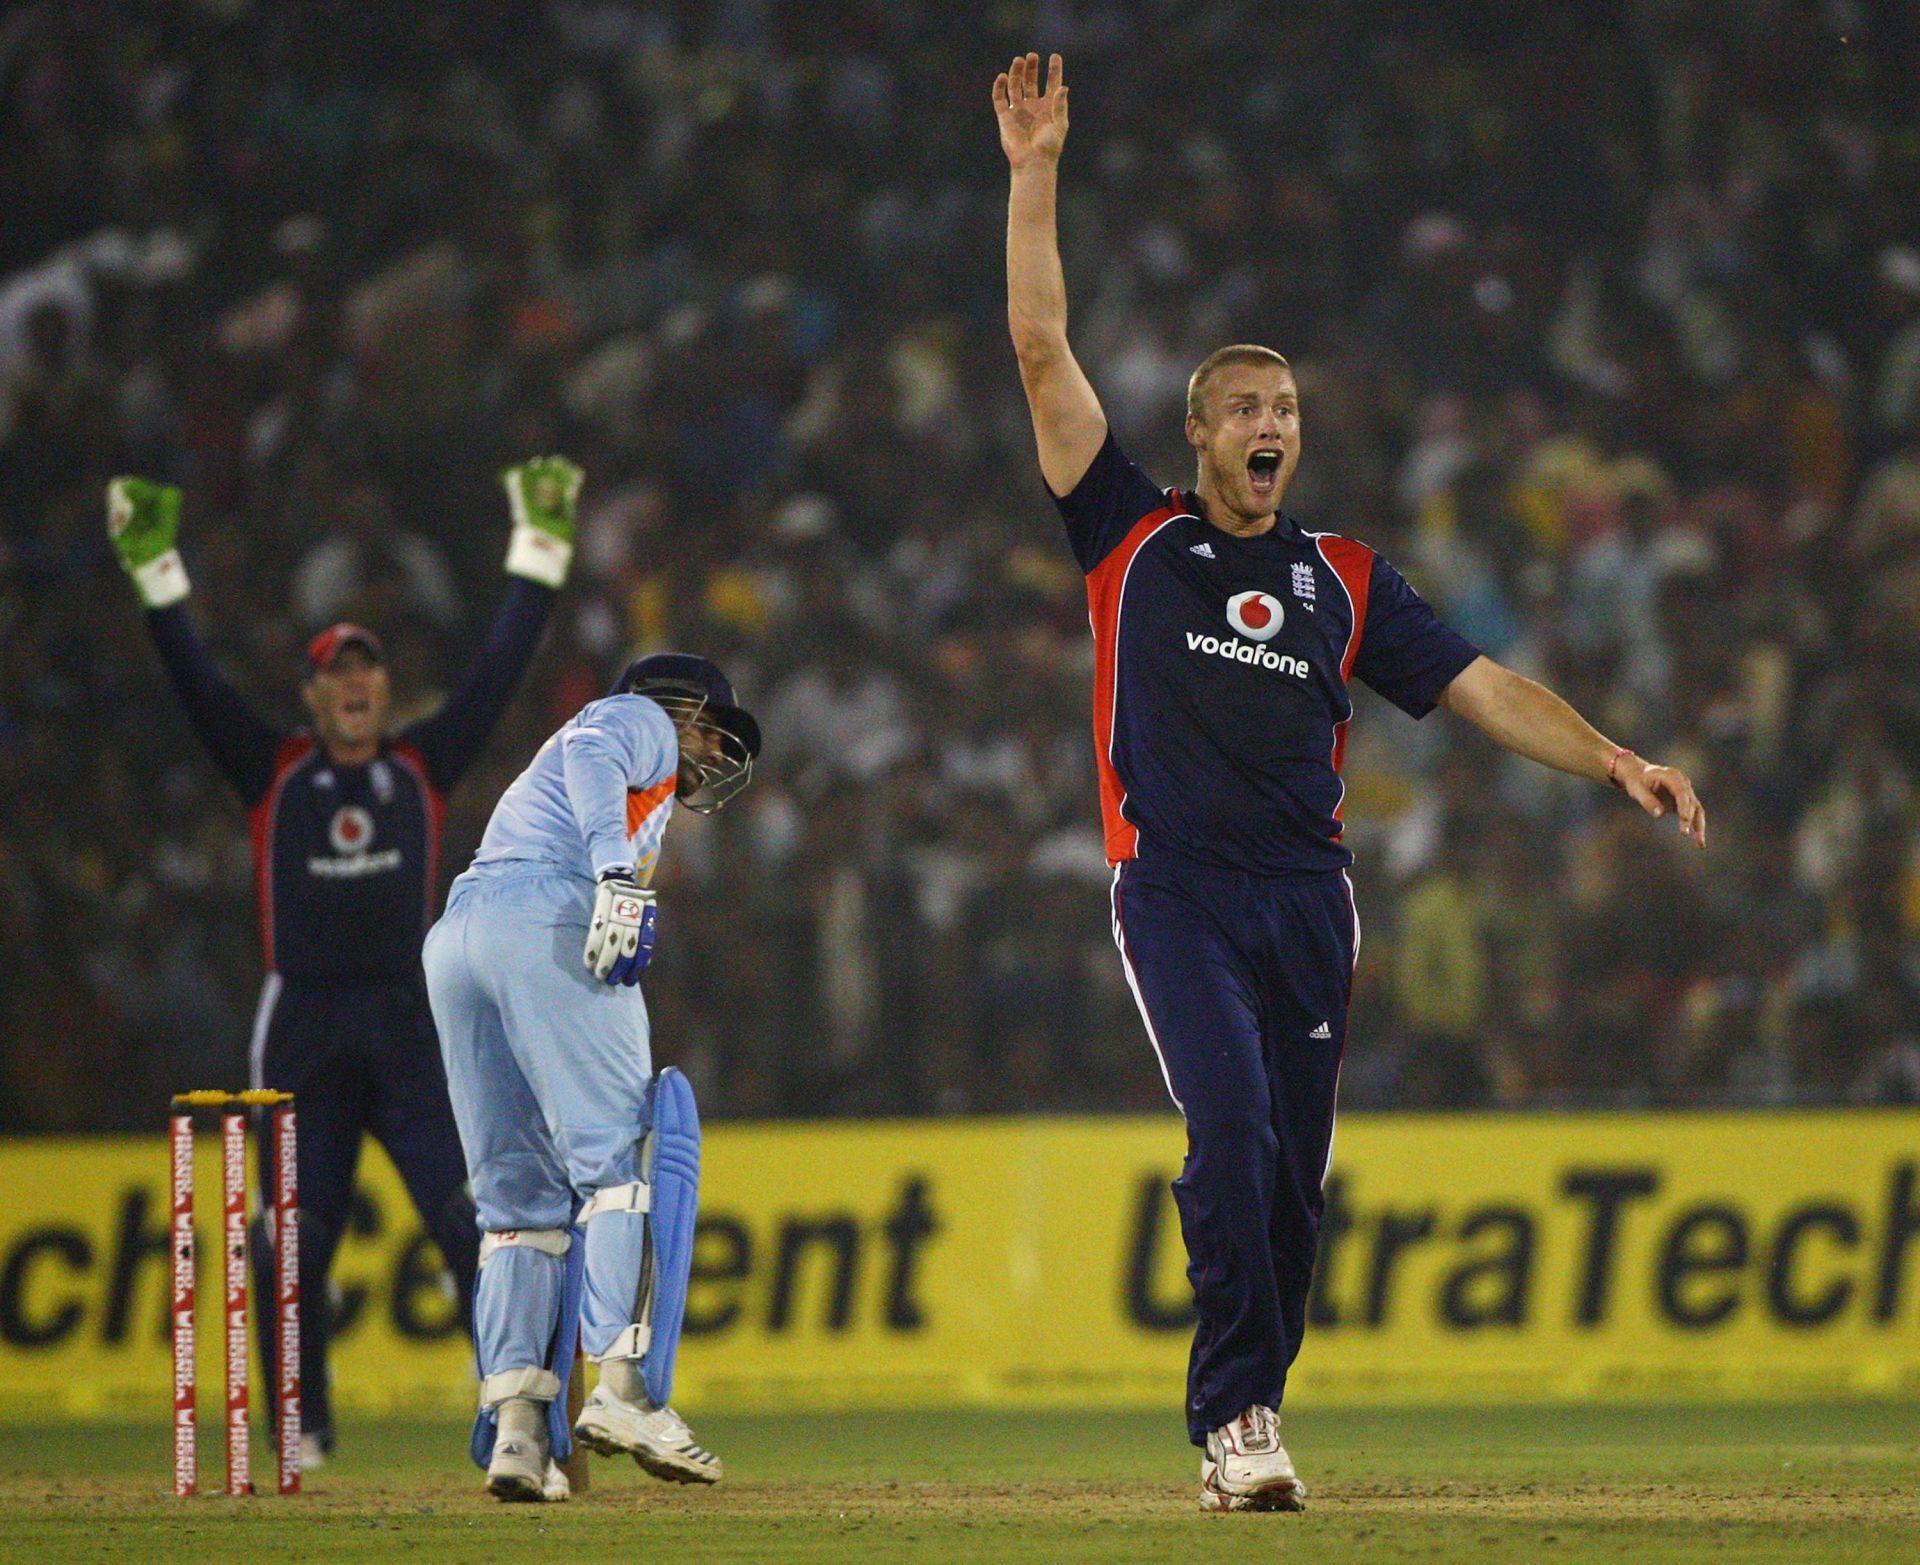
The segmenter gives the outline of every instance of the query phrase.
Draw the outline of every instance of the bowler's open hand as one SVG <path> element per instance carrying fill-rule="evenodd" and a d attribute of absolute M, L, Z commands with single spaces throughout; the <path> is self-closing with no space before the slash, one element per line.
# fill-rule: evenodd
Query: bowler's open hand
<path fill-rule="evenodd" d="M 1018 169 L 1037 159 L 1055 163 L 1059 159 L 1068 127 L 1068 96 L 1061 55 L 1051 55 L 1048 66 L 1049 84 L 1043 93 L 1039 55 L 1031 53 L 1014 59 L 1007 70 L 994 79 L 993 96 L 1002 145 L 1012 167 Z"/>

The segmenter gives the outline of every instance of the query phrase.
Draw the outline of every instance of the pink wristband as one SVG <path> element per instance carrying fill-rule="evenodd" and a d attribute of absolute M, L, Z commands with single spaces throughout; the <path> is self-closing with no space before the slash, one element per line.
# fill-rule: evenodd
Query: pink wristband
<path fill-rule="evenodd" d="M 1636 754 L 1628 747 L 1617 747 L 1610 761 L 1606 773 L 1606 779 L 1611 785 L 1624 791 L 1624 785 L 1617 776 L 1617 769 L 1620 759 Z"/>

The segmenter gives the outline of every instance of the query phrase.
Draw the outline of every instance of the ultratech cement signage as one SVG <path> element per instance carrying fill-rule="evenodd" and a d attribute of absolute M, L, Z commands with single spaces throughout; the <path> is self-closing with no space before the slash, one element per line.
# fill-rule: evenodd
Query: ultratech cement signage
<path fill-rule="evenodd" d="M 1309 1335 L 1289 1396 L 1327 1401 L 1920 1394 L 1920 1114 L 1718 1116 L 1348 1117 L 1339 1131 Z M 1192 1314 L 1169 1182 L 1184 1146 L 1176 1119 L 723 1126 L 712 1133 L 678 1400 L 690 1408 L 948 1403 L 1178 1405 Z M 166 1146 L 154 1138 L 0 1144 L 0 1413 L 159 1410 L 168 1388 Z M 470 1408 L 471 1361 L 433 1251 L 386 1160 L 371 1152 L 338 1268 L 337 1396 L 346 1407 Z M 202 1235 L 215 1238 L 216 1149 L 202 1136 Z M 202 1385 L 218 1383 L 218 1335 L 204 1333 Z M 215 1246 L 203 1242 L 203 1308 L 211 1308 Z"/>

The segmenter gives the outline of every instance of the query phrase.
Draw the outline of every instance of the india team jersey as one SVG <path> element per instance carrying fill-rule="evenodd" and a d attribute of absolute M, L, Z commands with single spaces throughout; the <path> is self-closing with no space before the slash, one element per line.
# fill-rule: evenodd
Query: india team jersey
<path fill-rule="evenodd" d="M 650 872 L 658 857 L 664 830 L 672 812 L 679 765 L 678 737 L 671 720 L 658 704 L 645 696 L 622 694 L 591 702 L 551 737 L 502 796 L 492 816 L 469 874 L 482 878 L 528 865 L 575 876 L 590 884 L 609 869 Z"/>
<path fill-rule="evenodd" d="M 1220 866 L 1270 874 L 1339 870 L 1352 862 L 1342 837 L 1342 761 L 1353 712 L 1348 681 L 1356 675 L 1411 716 L 1422 717 L 1479 652 L 1440 621 L 1394 567 L 1360 542 L 1302 529 L 1282 512 L 1266 535 L 1238 539 L 1203 521 L 1197 496 L 1157 488 L 1109 436 L 1074 492 L 1056 501 L 1086 581 L 1096 652 L 1094 726 L 1107 856 L 1115 864 L 1159 847 Z"/>

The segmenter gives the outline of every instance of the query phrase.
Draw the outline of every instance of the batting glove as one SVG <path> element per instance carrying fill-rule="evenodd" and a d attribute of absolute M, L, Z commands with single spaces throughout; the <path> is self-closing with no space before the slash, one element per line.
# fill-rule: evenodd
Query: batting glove
<path fill-rule="evenodd" d="M 176 545 L 182 502 L 181 489 L 136 477 L 121 477 L 111 480 L 107 488 L 109 535 L 124 571 L 130 576 L 147 609 L 161 609 L 185 599 L 191 587 Z"/>
<path fill-rule="evenodd" d="M 540 457 L 507 469 L 502 476 L 509 499 L 514 524 L 504 569 L 556 590 L 564 584 L 572 559 L 576 536 L 575 505 L 584 477 L 582 469 L 562 456 Z"/>
<path fill-rule="evenodd" d="M 595 908 L 584 951 L 584 964 L 598 978 L 611 985 L 635 985 L 651 960 L 656 942 L 657 906 L 654 891 L 640 885 L 627 870 L 615 870 L 604 873 L 598 883 Z"/>

